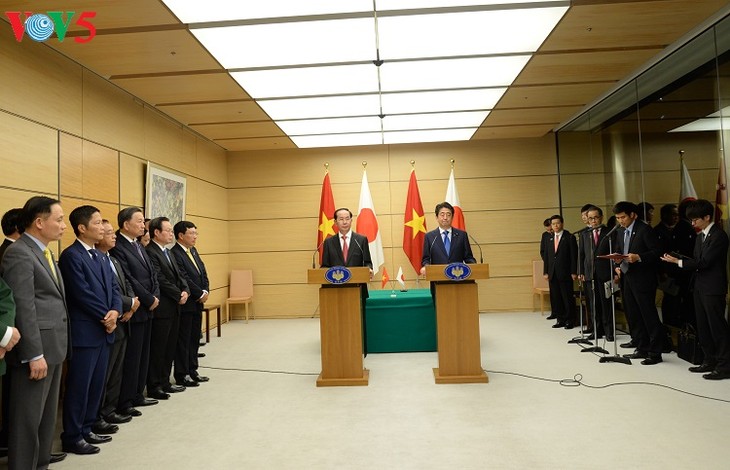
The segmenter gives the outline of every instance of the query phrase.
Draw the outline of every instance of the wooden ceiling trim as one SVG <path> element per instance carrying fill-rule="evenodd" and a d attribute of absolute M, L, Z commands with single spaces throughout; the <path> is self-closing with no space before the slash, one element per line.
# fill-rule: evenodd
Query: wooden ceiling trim
<path fill-rule="evenodd" d="M 153 78 L 183 76 L 190 76 L 212 74 L 227 74 L 226 70 L 222 69 L 204 69 L 202 70 L 188 70 L 164 72 L 143 73 L 131 74 L 121 74 L 113 75 L 108 78 L 111 80 L 117 80 Z"/>

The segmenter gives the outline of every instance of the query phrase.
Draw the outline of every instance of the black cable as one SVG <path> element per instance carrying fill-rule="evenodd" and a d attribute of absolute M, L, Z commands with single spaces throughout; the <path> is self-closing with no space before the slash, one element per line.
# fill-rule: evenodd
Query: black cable
<path fill-rule="evenodd" d="M 578 387 L 582 386 L 591 389 L 605 389 L 616 386 L 635 385 L 644 385 L 662 388 L 698 398 L 722 402 L 725 403 L 730 403 L 730 400 L 707 396 L 694 393 L 666 385 L 652 382 L 620 382 L 610 383 L 603 385 L 590 385 L 583 382 L 583 376 L 579 373 L 575 374 L 573 378 L 561 379 L 554 379 L 535 376 L 513 372 L 501 371 L 495 371 L 485 370 L 485 372 L 492 374 L 512 375 L 529 379 L 554 383 L 558 383 L 562 386 L 574 387 Z"/>
<path fill-rule="evenodd" d="M 221 370 L 228 371 L 251 372 L 286 375 L 313 376 L 318 376 L 318 373 L 295 372 L 289 371 L 266 370 L 264 369 L 250 369 L 232 368 L 228 368 L 208 366 L 200 366 L 201 369 Z"/>

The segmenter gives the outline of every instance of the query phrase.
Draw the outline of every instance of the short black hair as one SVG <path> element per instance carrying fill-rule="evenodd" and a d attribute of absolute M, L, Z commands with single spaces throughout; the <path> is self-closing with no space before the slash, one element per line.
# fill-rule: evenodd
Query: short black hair
<path fill-rule="evenodd" d="M 707 200 L 703 199 L 698 199 L 690 202 L 687 206 L 686 214 L 689 219 L 701 219 L 707 216 L 714 217 L 714 208 L 711 202 Z"/>
<path fill-rule="evenodd" d="M 637 214 L 638 212 L 638 207 L 634 203 L 627 201 L 620 201 L 614 205 L 612 212 L 615 214 L 624 213 L 628 215 L 632 213 Z"/>
<path fill-rule="evenodd" d="M 349 215 L 351 219 L 353 216 L 352 212 L 348 209 L 343 207 L 343 208 L 336 209 L 333 214 L 333 218 L 336 219 L 337 219 L 337 213 L 340 211 L 346 211 L 350 214 Z"/>
<path fill-rule="evenodd" d="M 587 212 L 596 211 L 599 213 L 599 216 L 603 217 L 603 211 L 600 207 L 594 206 L 593 206 L 588 209 L 587 208 Z"/>
<path fill-rule="evenodd" d="M 53 205 L 60 204 L 59 200 L 44 196 L 33 196 L 25 204 L 22 210 L 22 218 L 21 218 L 23 227 L 27 228 L 39 217 L 48 217 L 51 213 Z"/>
<path fill-rule="evenodd" d="M 450 203 L 446 202 L 442 202 L 438 204 L 437 204 L 435 208 L 435 214 L 437 217 L 442 208 L 443 209 L 445 208 L 450 210 L 452 217 L 454 214 L 454 209 L 452 205 Z"/>
<path fill-rule="evenodd" d="M 21 223 L 23 211 L 21 208 L 14 208 L 9 210 L 3 215 L 0 223 L 2 227 L 3 234 L 6 236 L 10 236 L 17 232 L 18 234 L 22 234 L 25 228 Z"/>
<path fill-rule="evenodd" d="M 69 218 L 70 223 L 77 238 L 81 234 L 77 226 L 82 225 L 88 227 L 90 221 L 94 213 L 100 212 L 98 208 L 90 205 L 83 205 L 76 208 L 70 213 Z"/>
<path fill-rule="evenodd" d="M 152 219 L 150 222 L 150 227 L 149 231 L 152 238 L 154 238 L 155 234 L 155 231 L 162 231 L 162 223 L 166 221 L 169 222 L 169 218 L 165 217 L 159 217 Z"/>
<path fill-rule="evenodd" d="M 654 210 L 654 206 L 650 203 L 648 202 L 641 202 L 637 204 L 637 214 L 641 220 L 646 220 L 648 213 L 652 210 Z"/>
<path fill-rule="evenodd" d="M 546 218 L 544 221 L 543 225 L 546 227 L 550 226 L 551 224 L 551 220 L 550 218 Z"/>
<path fill-rule="evenodd" d="M 118 214 L 117 219 L 118 224 L 118 228 L 123 228 L 125 222 L 131 220 L 134 214 L 143 212 L 141 208 L 135 206 L 131 206 L 121 210 Z"/>
<path fill-rule="evenodd" d="M 187 231 L 189 229 L 193 228 L 197 228 L 193 222 L 183 220 L 176 223 L 173 228 L 175 237 L 175 240 L 178 240 L 179 235 L 182 234 L 184 235 Z"/>
<path fill-rule="evenodd" d="M 550 217 L 551 222 L 553 221 L 551 220 L 557 219 L 562 223 L 564 223 L 564 220 L 562 216 L 558 214 L 557 214 Z"/>
<path fill-rule="evenodd" d="M 675 204 L 664 204 L 660 209 L 660 217 L 663 222 L 673 216 L 673 210 L 677 210 L 677 205 Z"/>
<path fill-rule="evenodd" d="M 589 204 L 591 203 L 583 205 L 580 211 L 581 213 L 582 214 L 587 211 L 594 207 L 597 207 L 593 204 Z"/>

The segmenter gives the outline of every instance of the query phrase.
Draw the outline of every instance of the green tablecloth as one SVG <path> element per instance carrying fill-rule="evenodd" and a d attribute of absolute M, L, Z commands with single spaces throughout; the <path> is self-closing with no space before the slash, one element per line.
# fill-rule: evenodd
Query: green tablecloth
<path fill-rule="evenodd" d="M 404 292 L 396 291 L 396 297 L 391 297 L 392 290 L 370 290 L 369 297 L 366 302 L 366 323 L 367 353 L 437 351 L 435 308 L 430 289 L 417 289 Z"/>

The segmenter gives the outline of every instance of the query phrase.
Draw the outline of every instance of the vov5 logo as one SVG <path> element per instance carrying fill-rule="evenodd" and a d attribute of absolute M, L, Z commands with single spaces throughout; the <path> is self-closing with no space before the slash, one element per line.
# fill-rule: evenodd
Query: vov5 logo
<path fill-rule="evenodd" d="M 69 27 L 72 23 L 89 31 L 88 36 L 82 37 L 74 37 L 74 41 L 81 43 L 85 43 L 90 41 L 96 36 L 96 27 L 88 20 L 96 16 L 96 12 L 92 11 L 85 11 L 76 16 L 76 12 L 70 11 L 65 12 L 59 11 L 48 11 L 46 14 L 40 13 L 12 11 L 6 11 L 5 14 L 10 21 L 15 37 L 18 42 L 22 41 L 24 33 L 34 41 L 42 42 L 47 39 L 55 32 L 59 42 L 63 42 Z"/>

